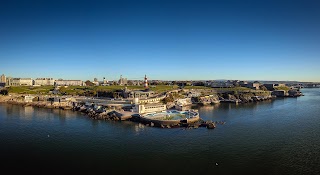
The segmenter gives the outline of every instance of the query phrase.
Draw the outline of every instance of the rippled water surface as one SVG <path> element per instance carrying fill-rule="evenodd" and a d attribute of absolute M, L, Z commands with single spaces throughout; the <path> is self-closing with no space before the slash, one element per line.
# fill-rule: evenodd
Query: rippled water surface
<path fill-rule="evenodd" d="M 131 173 L 148 174 L 243 174 L 320 174 L 320 89 L 301 89 L 305 96 L 294 98 L 279 98 L 275 100 L 245 104 L 220 104 L 212 106 L 199 107 L 200 117 L 205 120 L 222 121 L 227 122 L 223 125 L 218 125 L 216 129 L 210 130 L 205 128 L 191 129 L 174 128 L 168 129 L 154 128 L 131 122 L 97 121 L 89 119 L 82 113 L 65 110 L 24 107 L 18 105 L 0 104 L 0 150 L 1 158 L 5 161 L 1 165 L 1 170 L 9 170 L 13 173 L 20 171 L 26 173 L 63 174 L 127 174 Z"/>

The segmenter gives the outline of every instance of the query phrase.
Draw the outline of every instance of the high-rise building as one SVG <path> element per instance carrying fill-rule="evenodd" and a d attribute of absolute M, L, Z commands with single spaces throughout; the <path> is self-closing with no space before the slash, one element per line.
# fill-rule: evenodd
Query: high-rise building
<path fill-rule="evenodd" d="M 3 73 L 0 78 L 0 83 L 6 83 L 6 77 Z"/>
<path fill-rule="evenodd" d="M 119 85 L 127 85 L 127 78 L 123 78 L 121 74 L 118 84 L 119 82 Z"/>

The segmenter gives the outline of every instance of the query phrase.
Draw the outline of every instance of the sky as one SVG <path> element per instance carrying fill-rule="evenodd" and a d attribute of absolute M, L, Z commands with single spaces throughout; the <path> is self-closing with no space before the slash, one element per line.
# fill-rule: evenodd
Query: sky
<path fill-rule="evenodd" d="M 221 79 L 244 80 L 274 80 L 309 81 L 320 82 L 320 0 L 283 0 L 279 1 L 263 0 L 169 0 L 132 0 L 128 1 L 120 0 L 100 1 L 92 0 L 88 1 L 80 0 L 1 0 L 0 5 L 0 74 L 13 77 L 34 78 L 47 77 L 69 79 L 92 80 L 94 78 L 112 80 L 119 79 L 120 75 L 129 79 L 138 79 L 142 80 L 145 74 L 152 80 L 210 80 Z"/>

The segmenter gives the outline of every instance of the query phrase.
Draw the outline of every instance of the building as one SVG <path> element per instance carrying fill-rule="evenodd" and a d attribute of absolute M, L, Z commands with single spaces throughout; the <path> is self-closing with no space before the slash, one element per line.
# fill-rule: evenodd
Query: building
<path fill-rule="evenodd" d="M 49 101 L 51 105 L 56 107 L 63 106 L 72 106 L 74 101 L 75 102 L 77 101 L 72 97 L 67 97 L 61 96 L 63 97 L 50 97 L 47 99 L 48 103 Z"/>
<path fill-rule="evenodd" d="M 133 104 L 145 104 L 154 103 L 158 103 L 166 97 L 165 95 L 163 96 L 157 97 L 145 99 L 134 98 L 132 101 Z"/>
<path fill-rule="evenodd" d="M 9 81 L 11 81 L 10 84 L 7 85 L 11 86 L 32 86 L 33 84 L 33 80 L 30 78 L 13 78 Z"/>
<path fill-rule="evenodd" d="M 272 92 L 272 95 L 279 97 L 283 97 L 288 96 L 288 93 L 284 90 L 276 90 Z"/>
<path fill-rule="evenodd" d="M 284 87 L 287 85 L 283 84 L 264 84 L 265 87 L 270 91 L 276 90 L 275 89 L 275 88 L 280 87 Z"/>
<path fill-rule="evenodd" d="M 55 81 L 53 78 L 36 78 L 34 81 L 34 85 L 47 86 L 53 86 Z"/>
<path fill-rule="evenodd" d="M 239 84 L 239 86 L 243 87 L 247 87 L 248 83 L 247 81 L 240 81 Z"/>
<path fill-rule="evenodd" d="M 191 91 L 187 92 L 187 95 L 186 96 L 190 98 L 193 97 L 197 97 L 201 96 L 201 92 L 197 91 Z"/>
<path fill-rule="evenodd" d="M 118 82 L 119 85 L 124 86 L 122 85 L 127 85 L 127 78 L 123 78 L 121 74 L 119 81 Z"/>
<path fill-rule="evenodd" d="M 3 73 L 0 78 L 0 83 L 6 83 L 6 77 Z"/>
<path fill-rule="evenodd" d="M 63 80 L 59 79 L 61 80 L 56 80 L 55 83 L 56 86 L 83 86 L 83 81 L 81 80 Z"/>
<path fill-rule="evenodd" d="M 189 105 L 193 104 L 192 103 L 191 98 L 185 98 L 183 99 L 179 99 L 175 101 L 175 109 L 179 110 L 183 110 L 183 107 Z"/>
<path fill-rule="evenodd" d="M 12 81 L 12 77 L 7 77 L 6 80 L 6 86 L 11 86 Z"/>
<path fill-rule="evenodd" d="M 94 85 L 99 86 L 100 84 L 100 83 L 97 78 L 94 78 L 94 81 L 92 82 Z"/>
<path fill-rule="evenodd" d="M 166 110 L 166 105 L 164 104 L 144 104 L 146 105 L 138 104 L 140 105 L 135 105 L 134 109 L 133 107 L 133 112 L 143 113 L 147 113 L 158 112 Z"/>
<path fill-rule="evenodd" d="M 154 91 L 146 90 L 143 91 L 136 90 L 128 92 L 128 98 L 143 98 L 141 99 L 146 98 L 150 98 L 155 96 L 156 94 Z"/>
<path fill-rule="evenodd" d="M 108 82 L 104 76 L 103 79 L 103 84 L 107 84 Z"/>
<path fill-rule="evenodd" d="M 28 96 L 23 96 L 24 98 L 24 102 L 33 102 L 33 100 L 35 97 L 36 96 L 26 95 Z"/>
<path fill-rule="evenodd" d="M 260 88 L 260 83 L 247 83 L 247 87 L 252 89 L 259 90 Z"/>

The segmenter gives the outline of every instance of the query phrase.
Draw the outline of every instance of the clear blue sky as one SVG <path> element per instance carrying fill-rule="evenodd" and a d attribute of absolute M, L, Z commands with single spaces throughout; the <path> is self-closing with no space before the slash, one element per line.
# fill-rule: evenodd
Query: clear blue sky
<path fill-rule="evenodd" d="M 275 1 L 251 0 L 190 1 L 186 0 L 151 0 L 147 1 L 135 0 L 126 1 L 116 0 L 111 1 L 51 0 L 28 1 L 2 0 L 0 4 L 0 74 L 15 77 L 48 77 L 70 79 L 92 80 L 96 77 L 101 81 L 103 76 L 110 80 L 118 79 L 120 75 L 132 79 L 141 79 L 146 73 L 150 79 L 175 80 L 237 79 L 242 80 L 281 80 L 320 81 L 320 0 L 279 0 Z"/>

